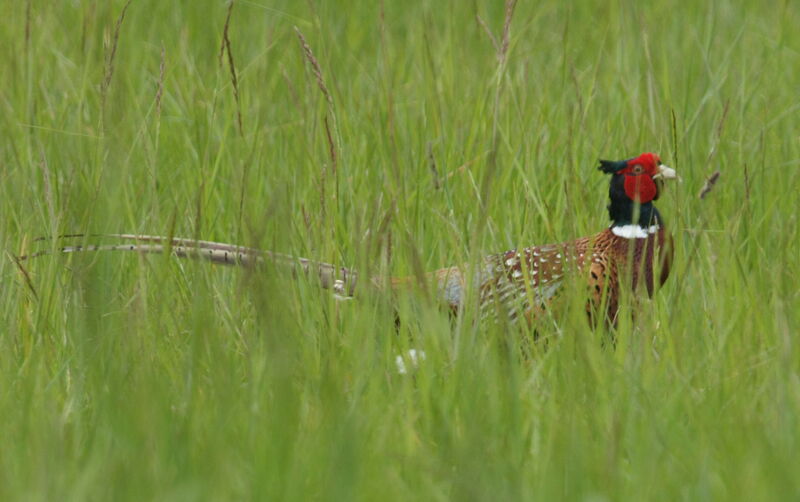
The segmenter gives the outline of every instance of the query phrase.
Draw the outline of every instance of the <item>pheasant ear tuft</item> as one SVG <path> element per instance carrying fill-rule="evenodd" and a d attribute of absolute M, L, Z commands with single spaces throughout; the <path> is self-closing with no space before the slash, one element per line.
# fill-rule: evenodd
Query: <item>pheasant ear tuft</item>
<path fill-rule="evenodd" d="M 615 161 L 603 160 L 599 160 L 600 164 L 601 165 L 596 168 L 608 174 L 613 174 L 622 169 L 627 168 L 627 161 Z"/>

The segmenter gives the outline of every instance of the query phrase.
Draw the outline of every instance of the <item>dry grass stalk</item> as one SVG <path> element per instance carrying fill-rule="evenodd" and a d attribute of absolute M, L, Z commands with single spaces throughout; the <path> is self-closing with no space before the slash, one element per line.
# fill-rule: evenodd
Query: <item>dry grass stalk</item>
<path fill-rule="evenodd" d="M 389 270 L 392 262 L 393 252 L 393 233 L 390 227 L 386 232 L 385 249 L 384 253 L 385 259 L 385 265 Z"/>
<path fill-rule="evenodd" d="M 484 208 L 490 191 L 490 186 L 494 177 L 494 173 L 497 168 L 497 158 L 500 142 L 500 131 L 499 124 L 500 102 L 503 87 L 502 83 L 510 44 L 510 29 L 516 4 L 516 0 L 506 0 L 505 7 L 505 15 L 502 35 L 501 39 L 500 50 L 497 55 L 498 63 L 498 70 L 496 74 L 496 84 L 494 98 L 492 126 L 492 142 L 487 161 L 487 169 L 482 179 L 479 194 L 479 203 Z"/>
<path fill-rule="evenodd" d="M 673 108 L 670 109 L 671 117 L 671 130 L 673 149 L 673 154 L 672 161 L 673 165 L 677 166 L 679 165 L 678 154 L 677 124 L 676 114 Z"/>
<path fill-rule="evenodd" d="M 231 48 L 231 43 L 229 37 L 229 26 L 234 2 L 230 1 L 228 9 L 228 12 L 225 25 L 223 31 L 222 48 L 227 55 L 228 64 L 230 72 L 233 91 L 236 106 L 237 122 L 240 135 L 243 135 L 243 125 L 240 101 L 237 74 L 234 60 Z"/>
<path fill-rule="evenodd" d="M 116 23 L 110 49 L 109 55 L 106 62 L 106 70 L 103 82 L 101 86 L 101 96 L 103 110 L 105 107 L 105 102 L 108 88 L 114 73 L 114 63 L 117 50 L 120 32 L 128 8 L 133 0 L 128 0 L 124 6 Z"/>
<path fill-rule="evenodd" d="M 582 117 L 584 117 L 584 106 L 583 99 L 581 93 L 580 84 L 575 67 L 574 63 L 570 60 L 570 77 L 575 90 L 576 100 L 578 108 L 579 114 Z M 570 139 L 574 136 L 570 135 Z"/>
<path fill-rule="evenodd" d="M 303 35 L 295 25 L 294 29 L 298 37 L 302 49 L 306 58 L 310 64 L 318 85 L 325 98 L 329 105 L 333 105 L 332 97 L 323 79 L 321 68 L 311 49 Z"/>
<path fill-rule="evenodd" d="M 386 34 L 385 11 L 385 7 L 384 0 L 379 0 L 379 29 L 382 47 L 385 47 L 386 41 Z"/>
<path fill-rule="evenodd" d="M 750 182 L 748 168 L 747 164 L 744 164 L 744 173 L 745 195 L 745 199 L 749 204 L 750 198 Z"/>
<path fill-rule="evenodd" d="M 27 54 L 30 46 L 31 28 L 31 8 L 32 0 L 27 0 L 26 5 L 26 9 L 25 18 L 26 16 L 25 25 L 25 50 Z"/>
<path fill-rule="evenodd" d="M 716 155 L 717 149 L 721 141 L 721 137 L 723 132 L 725 123 L 728 115 L 730 104 L 729 98 L 725 103 L 721 117 L 716 129 L 714 140 L 708 155 L 706 163 L 711 163 L 711 161 L 714 157 Z"/>
<path fill-rule="evenodd" d="M 159 78 L 157 84 L 157 90 L 155 99 L 156 111 L 156 119 L 160 121 L 162 100 L 164 88 L 166 62 L 165 61 L 165 48 L 162 43 L 160 58 L 159 73 Z"/>
<path fill-rule="evenodd" d="M 497 54 L 500 54 L 501 50 L 500 44 L 492 32 L 487 23 L 483 20 L 479 14 L 476 14 L 476 19 L 479 25 L 485 32 L 489 38 Z"/>
<path fill-rule="evenodd" d="M 23 266 L 19 258 L 10 253 L 6 252 L 6 253 L 15 264 L 20 272 L 27 287 L 30 291 L 35 299 L 38 301 L 38 295 L 30 276 L 26 269 Z"/>
<path fill-rule="evenodd" d="M 729 112 L 730 106 L 730 99 L 727 99 L 724 106 L 722 116 L 718 124 L 716 134 L 718 140 L 720 139 L 722 134 L 727 117 Z"/>
<path fill-rule="evenodd" d="M 205 196 L 204 194 L 205 190 L 205 185 L 206 179 L 202 178 L 196 194 L 195 206 L 194 239 L 198 239 L 201 234 L 203 217 L 203 204 Z"/>
<path fill-rule="evenodd" d="M 335 146 L 331 131 L 329 124 L 327 114 L 324 118 L 324 123 L 329 149 L 329 154 L 331 159 L 332 167 L 332 171 L 335 176 L 337 169 L 337 158 Z"/>
<path fill-rule="evenodd" d="M 327 174 L 327 170 L 323 165 L 323 168 L 319 170 L 319 181 L 318 185 L 319 193 L 320 209 L 320 213 L 324 219 L 327 214 L 326 194 Z M 322 219 L 318 220 L 322 222 Z"/>
<path fill-rule="evenodd" d="M 157 159 L 157 154 L 159 146 L 160 134 L 160 127 L 162 108 L 162 103 L 164 88 L 166 65 L 165 46 L 162 44 L 160 56 L 159 75 L 157 83 L 157 89 L 155 99 L 155 148 L 152 163 L 152 173 L 153 189 L 158 190 L 158 176 L 156 171 Z"/>
<path fill-rule="evenodd" d="M 440 177 L 437 167 L 434 155 L 433 156 L 432 145 L 429 141 L 427 147 L 427 154 L 429 163 L 429 167 L 431 171 L 433 178 L 433 184 L 435 189 L 438 190 L 441 188 L 441 184 Z"/>
<path fill-rule="evenodd" d="M 707 178 L 703 186 L 698 195 L 701 200 L 704 199 L 707 194 L 713 189 L 719 178 L 721 173 L 720 173 L 719 169 Z"/>
<path fill-rule="evenodd" d="M 225 51 L 226 46 L 226 42 L 228 39 L 228 31 L 232 15 L 233 5 L 234 1 L 230 0 L 228 4 L 226 19 L 223 30 L 223 36 L 220 45 L 218 56 L 218 63 L 221 68 L 223 62 L 223 58 Z"/>
<path fill-rule="evenodd" d="M 510 28 L 517 0 L 506 0 L 505 9 L 505 16 L 502 37 L 502 43 L 498 57 L 503 62 L 505 62 L 510 43 Z"/>
<path fill-rule="evenodd" d="M 303 222 L 306 230 L 310 236 L 312 228 L 311 223 L 311 217 L 304 204 L 301 204 L 301 214 L 303 218 Z"/>
<path fill-rule="evenodd" d="M 699 256 L 700 242 L 701 237 L 707 229 L 705 228 L 707 219 L 707 214 L 701 212 L 697 223 L 696 230 L 689 232 L 695 234 L 690 244 L 690 251 L 686 254 L 687 258 L 682 271 L 677 275 L 678 279 L 678 286 L 673 291 L 671 301 L 681 294 L 686 283 L 685 278 L 695 259 Z M 697 196 L 702 200 L 711 191 L 719 179 L 720 171 L 717 170 L 707 178 L 703 187 Z M 670 319 L 673 319 L 677 313 L 677 309 L 670 314 Z"/>
<path fill-rule="evenodd" d="M 338 137 L 336 125 L 336 118 L 333 108 L 333 101 L 332 96 L 326 85 L 322 75 L 321 67 L 311 48 L 300 30 L 295 25 L 294 29 L 297 35 L 301 48 L 306 59 L 310 65 L 318 86 L 324 97 L 328 105 L 329 114 L 324 117 L 323 122 L 326 134 L 326 138 L 329 149 L 329 154 L 332 164 L 331 169 L 335 182 L 333 199 L 337 199 L 338 193 L 337 162 L 338 158 L 335 141 Z M 321 214 L 326 215 L 326 188 L 328 177 L 327 169 L 324 165 L 320 173 L 320 179 L 319 186 L 320 194 Z M 329 115 L 332 122 L 333 123 L 329 123 Z"/>
<path fill-rule="evenodd" d="M 486 153 L 484 153 L 464 163 L 458 167 L 449 172 L 445 176 L 445 180 L 449 180 L 454 176 L 462 173 L 466 171 L 469 167 L 477 162 Z"/>
<path fill-rule="evenodd" d="M 51 224 L 55 230 L 57 226 L 55 205 L 50 171 L 44 151 L 42 151 L 41 154 L 40 166 L 42 171 L 44 187 L 44 194 L 48 209 Z"/>

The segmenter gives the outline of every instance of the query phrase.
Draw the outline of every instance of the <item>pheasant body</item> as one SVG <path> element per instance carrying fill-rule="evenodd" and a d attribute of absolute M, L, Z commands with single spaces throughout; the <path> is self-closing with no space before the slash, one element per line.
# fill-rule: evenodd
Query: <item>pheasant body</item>
<path fill-rule="evenodd" d="M 530 324 L 540 317 L 563 289 L 564 280 L 581 277 L 587 281 L 586 311 L 591 318 L 600 313 L 612 324 L 616 321 L 621 289 L 627 284 L 634 293 L 644 287 L 648 295 L 667 280 L 672 254 L 672 242 L 652 201 L 659 197 L 662 179 L 676 178 L 674 170 L 664 166 L 656 155 L 647 153 L 625 161 L 601 161 L 600 170 L 612 175 L 609 191 L 611 226 L 595 235 L 563 243 L 528 247 L 488 256 L 475 268 L 460 266 L 444 268 L 429 274 L 428 278 L 435 286 L 438 298 L 454 313 L 459 313 L 466 301 L 467 278 L 471 276 L 470 286 L 477 288 L 481 318 L 498 320 L 503 315 L 513 322 L 523 318 Z M 206 259 L 219 264 L 251 265 L 266 261 L 289 266 L 293 271 L 318 277 L 323 288 L 333 289 L 339 297 L 353 297 L 359 277 L 353 270 L 317 261 L 246 247 L 208 241 L 132 234 L 114 234 L 108 236 L 136 242 L 126 245 L 65 246 L 60 252 L 120 250 L 148 253 L 170 252 L 180 257 Z M 409 278 L 385 280 L 381 278 L 371 278 L 371 287 L 381 289 L 387 285 L 398 288 L 413 281 Z M 22 260 L 47 253 L 46 251 L 17 259 Z"/>
<path fill-rule="evenodd" d="M 527 247 L 519 250 L 512 250 L 486 257 L 474 280 L 478 288 L 481 317 L 496 319 L 505 313 L 512 322 L 524 317 L 529 324 L 545 311 L 546 307 L 558 294 L 566 280 L 577 277 L 584 277 L 588 283 L 587 313 L 591 315 L 600 309 L 605 301 L 607 319 L 614 321 L 619 306 L 620 274 L 629 274 L 631 291 L 638 291 L 642 278 L 649 296 L 654 293 L 657 275 L 659 287 L 667 280 L 672 256 L 671 239 L 661 227 L 654 227 L 645 237 L 627 238 L 615 234 L 611 228 L 592 236 L 558 244 Z M 467 284 L 463 268 L 451 267 L 435 272 L 439 297 L 454 312 L 464 304 Z"/>

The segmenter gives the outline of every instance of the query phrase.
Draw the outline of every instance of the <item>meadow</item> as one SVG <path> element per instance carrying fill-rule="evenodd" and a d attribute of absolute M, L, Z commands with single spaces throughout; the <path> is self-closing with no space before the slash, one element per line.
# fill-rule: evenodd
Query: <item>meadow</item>
<path fill-rule="evenodd" d="M 5 3 L 0 24 L 0 242 L 5 253 L 0 263 L 0 500 L 787 500 L 800 498 L 800 234 L 798 227 L 800 173 L 800 6 L 797 2 L 541 1 L 537 2 L 245 0 L 24 1 Z M 224 267 L 167 256 L 115 252 L 44 256 L 18 265 L 12 256 L 62 245 L 36 237 L 73 233 L 138 232 L 233 242 L 326 261 L 377 275 L 410 276 L 520 246 L 558 242 L 596 233 L 607 225 L 607 177 L 595 169 L 598 158 L 620 159 L 654 151 L 682 176 L 657 203 L 677 246 L 673 275 L 654 298 L 627 303 L 614 335 L 588 327 L 580 294 L 572 294 L 540 330 L 537 344 L 525 327 L 477 322 L 474 302 L 453 322 L 422 286 L 394 296 L 370 293 L 342 303 L 307 277 L 295 278 L 270 264 L 256 268 Z M 408 375 L 397 374 L 394 357 L 410 348 L 424 349 L 427 359 Z M 697 193 L 716 170 L 719 180 L 702 200 Z"/>

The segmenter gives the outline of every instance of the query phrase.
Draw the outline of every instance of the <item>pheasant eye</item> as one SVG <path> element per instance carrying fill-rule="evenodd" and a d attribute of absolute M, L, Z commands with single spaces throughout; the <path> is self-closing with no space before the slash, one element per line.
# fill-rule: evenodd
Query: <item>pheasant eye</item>
<path fill-rule="evenodd" d="M 642 174 L 644 170 L 642 166 L 640 165 L 635 165 L 632 170 L 633 174 L 640 175 L 638 174 Z"/>

